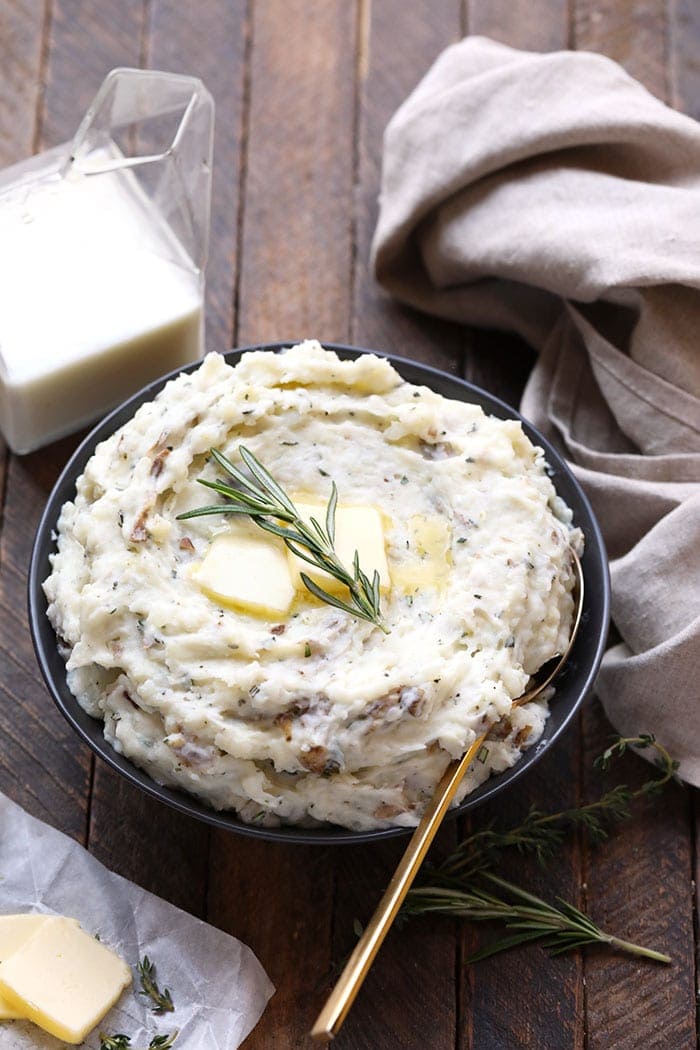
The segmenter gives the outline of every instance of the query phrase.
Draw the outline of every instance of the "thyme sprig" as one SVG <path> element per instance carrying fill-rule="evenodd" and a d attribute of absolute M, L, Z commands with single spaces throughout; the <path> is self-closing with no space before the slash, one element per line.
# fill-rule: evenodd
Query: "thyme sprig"
<path fill-rule="evenodd" d="M 335 550 L 335 520 L 338 498 L 337 487 L 333 481 L 323 525 L 313 516 L 307 524 L 283 488 L 252 453 L 242 445 L 238 447 L 240 456 L 252 477 L 248 477 L 217 449 L 211 449 L 211 454 L 218 466 L 236 482 L 238 488 L 223 482 L 197 478 L 199 483 L 225 497 L 230 502 L 200 507 L 177 515 L 179 520 L 214 514 L 246 515 L 259 527 L 282 538 L 289 549 L 305 562 L 323 570 L 344 585 L 349 593 L 347 601 L 332 594 L 316 583 L 304 572 L 299 573 L 303 584 L 313 595 L 325 603 L 375 625 L 386 633 L 390 633 L 382 619 L 380 604 L 380 575 L 375 569 L 372 580 L 360 569 L 358 551 L 354 555 L 352 571 L 341 562 Z"/>
<path fill-rule="evenodd" d="M 148 956 L 144 955 L 144 959 L 137 964 L 137 971 L 139 975 L 141 987 L 140 994 L 150 999 L 153 1005 L 151 1007 L 153 1013 L 160 1014 L 174 1011 L 174 1005 L 170 991 L 166 987 L 161 993 L 156 978 L 156 971 L 155 964 L 151 962 Z"/>
<path fill-rule="evenodd" d="M 131 1038 L 124 1034 L 119 1033 L 111 1036 L 100 1033 L 100 1050 L 132 1050 Z M 154 1036 L 149 1043 L 148 1050 L 169 1050 L 173 1045 L 179 1033 L 176 1029 L 173 1033 Z"/>
<path fill-rule="evenodd" d="M 614 949 L 666 963 L 671 962 L 668 956 L 617 937 L 599 928 L 579 909 L 558 897 L 556 906 L 503 879 L 492 871 L 504 850 L 515 849 L 520 853 L 533 855 L 545 866 L 552 858 L 568 832 L 580 827 L 595 843 L 606 840 L 612 826 L 631 817 L 630 804 L 635 800 L 656 795 L 675 777 L 678 764 L 651 734 L 642 734 L 635 737 L 617 738 L 594 763 L 597 768 L 608 770 L 615 758 L 630 750 L 655 749 L 658 774 L 633 791 L 623 784 L 605 793 L 595 802 L 549 814 L 533 808 L 519 825 L 505 830 L 492 825 L 467 837 L 448 858 L 437 867 L 426 866 L 424 883 L 414 887 L 408 893 L 400 914 L 405 917 L 436 913 L 476 921 L 497 920 L 505 925 L 506 934 L 473 955 L 469 961 L 475 962 L 523 943 L 537 940 L 554 955 L 590 944 L 604 944 Z"/>

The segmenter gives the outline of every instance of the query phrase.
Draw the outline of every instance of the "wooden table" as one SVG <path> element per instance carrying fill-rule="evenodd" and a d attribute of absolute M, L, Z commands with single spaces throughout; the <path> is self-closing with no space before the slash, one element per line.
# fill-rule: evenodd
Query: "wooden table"
<path fill-rule="evenodd" d="M 208 346 L 212 349 L 307 336 L 392 350 L 462 375 L 516 403 L 531 360 L 530 351 L 511 337 L 466 330 L 418 316 L 381 298 L 368 270 L 368 251 L 376 214 L 382 131 L 390 115 L 442 49 L 468 31 L 532 49 L 589 48 L 615 57 L 654 93 L 689 112 L 700 110 L 700 7 L 690 0 L 470 0 L 248 0 L 0 0 L 0 164 L 5 165 L 70 137 L 101 79 L 111 67 L 145 65 L 200 74 L 216 98 L 217 116 L 212 242 L 208 281 Z M 323 980 L 353 944 L 353 918 L 367 919 L 403 848 L 403 840 L 373 847 L 313 848 L 266 844 L 210 830 L 152 802 L 93 759 L 54 709 L 36 669 L 25 614 L 25 579 L 33 530 L 51 485 L 76 442 L 70 439 L 23 459 L 4 455 L 4 504 L 0 552 L 0 626 L 3 654 L 0 703 L 0 789 L 37 816 L 70 834 L 110 867 L 250 944 L 279 989 L 245 1050 L 299 1050 L 310 1045 L 306 1034 L 324 995 Z M 561 892 L 615 932 L 671 953 L 674 965 L 666 968 L 594 952 L 553 960 L 535 947 L 469 968 L 463 962 L 478 934 L 449 922 L 420 920 L 391 935 L 337 1043 L 339 1050 L 452 1050 L 689 1048 L 695 1046 L 693 797 L 676 787 L 659 802 L 644 806 L 602 850 L 574 839 L 547 875 L 516 859 L 506 869 L 548 896 Z M 601 792 L 602 781 L 591 765 L 611 731 L 593 701 L 576 727 L 504 802 L 478 811 L 474 827 L 498 814 L 513 817 L 531 805 L 564 807 Z M 649 770 L 632 757 L 617 766 L 613 779 L 638 784 Z M 452 822 L 442 830 L 442 849 L 467 830 Z"/>

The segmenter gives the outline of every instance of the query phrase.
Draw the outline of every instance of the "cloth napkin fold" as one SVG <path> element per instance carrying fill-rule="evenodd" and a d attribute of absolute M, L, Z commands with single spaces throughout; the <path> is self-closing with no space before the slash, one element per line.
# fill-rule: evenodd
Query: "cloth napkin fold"
<path fill-rule="evenodd" d="M 566 52 L 540 55 L 516 50 L 475 36 L 446 49 L 392 119 L 385 133 L 380 211 L 372 253 L 375 276 L 394 296 L 424 311 L 469 324 L 510 330 L 521 335 L 540 353 L 520 406 L 524 414 L 565 454 L 591 499 L 612 557 L 613 618 L 623 641 L 606 652 L 597 688 L 611 722 L 625 736 L 652 731 L 681 762 L 680 774 L 700 786 L 700 285 L 700 125 L 657 100 L 613 62 L 598 54 Z"/>
<path fill-rule="evenodd" d="M 259 1019 L 274 988 L 253 952 L 239 941 L 109 871 L 72 839 L 34 818 L 0 792 L 0 914 L 38 912 L 76 917 L 85 931 L 97 935 L 134 969 L 146 954 L 156 966 L 156 976 L 161 988 L 170 987 L 175 1010 L 156 1017 L 140 990 L 136 974 L 132 989 L 126 992 L 83 1045 L 84 1050 L 98 1050 L 100 1030 L 108 1034 L 123 1033 L 129 1036 L 133 1047 L 147 1047 L 153 1037 L 179 1031 L 175 1044 L 177 1050 L 233 1050 L 240 1045 Z M 64 1050 L 66 1043 L 47 1034 L 27 1020 L 0 1023 L 0 1047 L 4 1050 Z"/>

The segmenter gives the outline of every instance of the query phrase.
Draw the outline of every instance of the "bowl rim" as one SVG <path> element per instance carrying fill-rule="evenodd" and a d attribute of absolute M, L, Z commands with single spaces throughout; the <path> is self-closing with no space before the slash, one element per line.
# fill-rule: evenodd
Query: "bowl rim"
<path fill-rule="evenodd" d="M 67 686 L 64 661 L 58 652 L 57 638 L 46 614 L 48 605 L 41 585 L 49 570 L 48 556 L 55 548 L 55 527 L 63 503 L 74 494 L 76 480 L 98 444 L 131 418 L 140 405 L 156 396 L 171 379 L 200 367 L 202 358 L 151 381 L 119 405 L 91 429 L 72 454 L 55 483 L 41 515 L 31 552 L 27 591 L 30 630 L 38 665 L 51 697 L 71 727 L 99 758 L 146 794 L 184 814 L 215 827 L 258 839 L 308 845 L 353 844 L 370 843 L 411 834 L 415 828 L 399 826 L 359 831 L 329 824 L 311 828 L 292 825 L 265 827 L 244 823 L 233 810 L 215 810 L 186 792 L 162 785 L 116 750 L 105 739 L 101 731 L 103 722 L 86 714 Z M 545 735 L 511 767 L 488 778 L 447 814 L 450 818 L 460 816 L 490 800 L 524 775 L 567 729 L 592 688 L 605 648 L 610 612 L 610 577 L 605 544 L 591 504 L 564 458 L 536 428 L 509 404 L 475 384 L 432 366 L 387 352 L 346 344 L 323 342 L 322 347 L 335 352 L 343 359 L 354 359 L 368 353 L 389 361 L 406 381 L 434 388 L 446 385 L 471 396 L 454 398 L 478 404 L 490 415 L 520 421 L 529 439 L 542 448 L 554 476 L 561 475 L 574 493 L 586 520 L 586 545 L 583 559 L 584 573 L 598 575 L 598 611 L 594 648 L 587 654 L 585 676 L 564 716 L 550 734 L 545 726 Z M 297 344 L 293 340 L 249 345 L 221 353 L 228 364 L 237 364 L 243 354 L 256 351 L 279 352 Z M 56 657 L 63 668 L 62 681 L 56 681 Z M 584 599 L 584 619 L 592 596 L 588 587 Z"/>

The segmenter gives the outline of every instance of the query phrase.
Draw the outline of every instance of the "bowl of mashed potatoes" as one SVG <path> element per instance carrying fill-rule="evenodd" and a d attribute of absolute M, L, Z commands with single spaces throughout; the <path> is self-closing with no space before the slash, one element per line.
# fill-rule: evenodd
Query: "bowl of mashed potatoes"
<path fill-rule="evenodd" d="M 513 409 L 459 379 L 399 358 L 311 341 L 253 348 L 218 355 L 152 384 L 102 422 L 76 451 L 49 498 L 33 550 L 29 592 L 31 628 L 42 673 L 59 708 L 79 734 L 110 765 L 156 798 L 210 823 L 265 838 L 320 842 L 359 841 L 398 834 L 414 828 L 446 765 L 487 729 L 490 733 L 460 789 L 456 810 L 461 813 L 513 783 L 558 738 L 589 691 L 600 662 L 608 623 L 609 587 L 605 550 L 589 504 L 561 457 Z M 242 467 L 241 447 L 263 463 L 306 518 L 321 520 L 336 485 L 336 550 L 343 561 L 377 577 L 381 627 L 309 592 L 303 572 L 341 600 L 343 587 L 289 551 L 282 538 L 259 529 L 248 516 L 224 513 L 226 499 L 199 484 L 227 481 L 212 448 Z M 567 648 L 576 602 L 572 548 L 581 555 L 586 586 L 583 620 L 574 648 L 552 695 L 513 707 L 539 668 Z M 187 518 L 192 509 L 219 502 L 223 512 Z"/>

